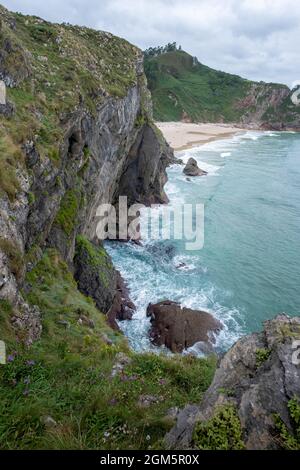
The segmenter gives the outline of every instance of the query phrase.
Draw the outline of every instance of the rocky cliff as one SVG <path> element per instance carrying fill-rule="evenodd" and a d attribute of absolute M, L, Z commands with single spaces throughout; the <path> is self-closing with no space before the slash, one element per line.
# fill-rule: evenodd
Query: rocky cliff
<path fill-rule="evenodd" d="M 242 338 L 222 358 L 211 385 L 199 405 L 189 405 L 178 414 L 176 426 L 167 435 L 165 441 L 168 448 L 233 449 L 278 449 L 282 448 L 293 449 L 299 448 L 300 414 L 300 370 L 299 359 L 300 319 L 281 315 L 273 320 L 265 322 L 263 331 Z"/>
<path fill-rule="evenodd" d="M 206 66 L 184 51 L 175 49 L 170 51 L 162 50 L 159 48 L 151 48 L 145 52 L 145 69 L 153 99 L 154 115 L 155 119 L 163 121 L 208 122 L 218 122 L 231 123 L 250 128 L 273 129 L 278 130 L 293 129 L 300 130 L 300 106 L 292 101 L 293 92 L 286 85 L 273 83 L 256 82 L 242 78 L 238 76 L 215 70 Z"/>
<path fill-rule="evenodd" d="M 96 210 L 100 203 L 117 203 L 119 195 L 128 196 L 128 203 L 140 202 L 146 204 L 153 202 L 164 202 L 166 198 L 163 187 L 166 181 L 165 169 L 173 155 L 152 120 L 151 102 L 143 69 L 143 54 L 134 46 L 110 34 L 76 26 L 51 24 L 39 18 L 12 14 L 0 6 L 0 79 L 2 83 L 2 103 L 0 109 L 0 159 L 1 165 L 0 188 L 0 298 L 9 301 L 16 309 L 12 320 L 16 328 L 26 329 L 29 343 L 40 334 L 41 328 L 36 308 L 31 308 L 20 293 L 20 289 L 31 290 L 25 281 L 26 275 L 42 257 L 45 250 L 50 247 L 56 249 L 72 270 L 78 234 L 94 243 L 96 239 Z M 106 301 L 100 305 L 105 313 L 109 310 L 116 290 L 116 276 L 111 273 L 107 275 L 110 282 L 103 281 L 102 291 L 107 291 Z M 76 271 L 80 271 L 81 256 L 76 257 Z M 113 269 L 108 261 L 106 270 Z"/>
<path fill-rule="evenodd" d="M 108 325 L 106 316 L 114 327 L 116 314 L 128 318 L 134 308 L 124 285 L 105 250 L 95 237 L 98 204 L 110 202 L 116 205 L 119 195 L 127 195 L 129 203 L 165 202 L 166 167 L 173 158 L 172 152 L 153 123 L 150 97 L 143 71 L 143 56 L 137 48 L 110 34 L 76 26 L 51 24 L 39 18 L 13 14 L 0 6 L 0 340 L 6 342 L 7 364 L 0 367 L 0 449 L 154 449 L 162 447 L 164 434 L 178 421 L 164 442 L 170 447 L 227 448 L 297 448 L 299 439 L 299 367 L 290 362 L 292 340 L 299 337 L 299 321 L 281 317 L 267 324 L 264 332 L 241 339 L 222 359 L 212 384 L 201 401 L 213 378 L 216 362 L 214 355 L 201 359 L 190 356 L 137 354 L 129 350 L 124 337 Z M 178 414 L 178 408 L 188 403 L 201 403 L 189 406 Z M 205 325 L 206 332 L 215 328 L 211 321 Z"/>

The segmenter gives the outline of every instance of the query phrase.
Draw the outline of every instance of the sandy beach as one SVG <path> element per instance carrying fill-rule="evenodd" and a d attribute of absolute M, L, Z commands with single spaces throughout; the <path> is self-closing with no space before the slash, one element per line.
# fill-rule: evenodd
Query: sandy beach
<path fill-rule="evenodd" d="M 197 124 L 193 123 L 171 122 L 158 122 L 156 124 L 163 133 L 165 138 L 169 144 L 174 150 L 178 151 L 219 139 L 226 138 L 241 132 L 245 132 L 244 129 L 235 127 L 228 125 L 219 123 L 215 124 L 207 123 L 201 123 Z"/>

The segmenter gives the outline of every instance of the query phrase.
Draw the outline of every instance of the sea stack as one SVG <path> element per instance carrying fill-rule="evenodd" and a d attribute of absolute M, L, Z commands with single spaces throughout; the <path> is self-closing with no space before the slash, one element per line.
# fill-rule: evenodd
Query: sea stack
<path fill-rule="evenodd" d="M 179 353 L 199 342 L 204 342 L 211 346 L 214 341 L 214 334 L 217 334 L 222 328 L 222 324 L 209 313 L 202 311 L 182 307 L 176 302 L 167 300 L 154 304 L 149 304 L 147 310 L 147 316 L 151 317 L 151 327 L 150 336 L 153 343 L 158 346 L 166 345 L 173 353 Z"/>
<path fill-rule="evenodd" d="M 185 175 L 194 177 L 197 176 L 203 176 L 207 175 L 207 172 L 199 168 L 197 162 L 194 158 L 190 157 L 188 161 L 183 171 L 183 172 Z"/>

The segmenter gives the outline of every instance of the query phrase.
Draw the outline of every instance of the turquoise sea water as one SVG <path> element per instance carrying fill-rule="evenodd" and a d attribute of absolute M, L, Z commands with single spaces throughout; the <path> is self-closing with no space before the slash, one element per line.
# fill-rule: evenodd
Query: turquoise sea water
<path fill-rule="evenodd" d="M 135 350 L 145 350 L 153 348 L 148 339 L 149 321 L 145 314 L 148 303 L 166 299 L 177 300 L 183 305 L 210 311 L 224 323 L 224 329 L 217 340 L 217 349 L 225 350 L 241 335 L 261 329 L 264 320 L 282 312 L 300 316 L 300 133 L 248 132 L 230 139 L 213 142 L 201 147 L 182 152 L 177 155 L 185 161 L 192 155 L 197 161 L 200 167 L 208 171 L 208 176 L 189 180 L 182 174 L 182 166 L 175 165 L 168 169 L 169 181 L 165 187 L 172 206 L 184 203 L 205 203 L 205 247 L 199 251 L 186 251 L 184 241 L 147 240 L 143 246 L 111 242 L 106 242 L 106 247 L 131 289 L 131 295 L 138 308 L 133 320 L 120 324 Z M 142 221 L 144 231 L 146 221 Z"/>

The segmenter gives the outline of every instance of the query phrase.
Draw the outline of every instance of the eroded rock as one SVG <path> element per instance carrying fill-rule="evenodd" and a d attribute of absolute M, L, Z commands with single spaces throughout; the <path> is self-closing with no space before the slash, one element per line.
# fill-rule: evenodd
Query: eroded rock
<path fill-rule="evenodd" d="M 183 173 L 188 176 L 194 177 L 197 176 L 202 176 L 207 175 L 207 172 L 199 168 L 197 162 L 194 158 L 190 157 L 188 161 L 184 169 L 183 168 Z"/>
<path fill-rule="evenodd" d="M 214 335 L 218 333 L 222 328 L 222 324 L 209 313 L 197 310 L 181 307 L 178 303 L 170 301 L 164 301 L 157 304 L 149 304 L 146 315 L 151 317 L 151 327 L 150 336 L 153 343 L 158 346 L 166 345 L 172 352 L 180 352 L 192 346 L 199 341 L 210 343 L 214 343 Z"/>
<path fill-rule="evenodd" d="M 219 407 L 230 404 L 235 408 L 241 425 L 243 441 L 247 449 L 279 449 L 280 447 L 274 416 L 278 415 L 291 434 L 293 430 L 287 402 L 296 397 L 300 398 L 300 367 L 293 359 L 295 341 L 300 340 L 300 318 L 291 318 L 285 315 L 280 315 L 274 319 L 265 322 L 263 332 L 246 336 L 237 342 L 223 357 L 217 370 L 213 381 L 199 406 L 188 406 L 179 413 L 176 425 L 166 436 L 165 441 L 168 448 L 180 449 L 185 448 L 193 448 L 193 433 L 196 423 L 200 421 L 204 422 L 213 417 Z"/>

